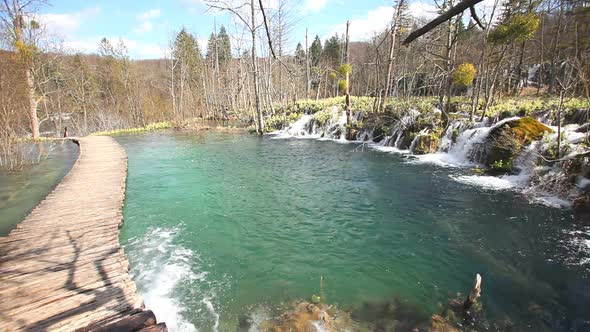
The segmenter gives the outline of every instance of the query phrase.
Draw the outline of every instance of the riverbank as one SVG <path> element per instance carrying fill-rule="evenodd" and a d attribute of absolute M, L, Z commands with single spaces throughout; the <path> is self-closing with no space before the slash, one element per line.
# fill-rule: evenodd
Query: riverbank
<path fill-rule="evenodd" d="M 447 114 L 448 121 L 444 120 L 443 113 L 435 105 L 432 99 L 426 99 L 395 103 L 379 113 L 367 111 L 370 100 L 360 99 L 353 106 L 353 124 L 349 125 L 340 100 L 334 99 L 315 104 L 308 102 L 275 117 L 276 121 L 270 123 L 281 128 L 272 133 L 278 138 L 306 138 L 325 139 L 358 143 L 381 151 L 403 155 L 410 162 L 432 163 L 446 167 L 472 168 L 473 175 L 460 177 L 455 180 L 468 184 L 496 190 L 518 190 L 529 195 L 531 200 L 558 207 L 572 207 L 579 211 L 590 212 L 590 148 L 588 142 L 588 104 L 579 100 L 568 100 L 564 105 L 560 129 L 557 125 L 555 100 L 524 101 L 520 102 L 510 101 L 492 109 L 487 118 L 472 120 L 471 114 L 465 111 L 459 111 Z M 561 131 L 561 140 L 557 139 L 557 131 Z"/>

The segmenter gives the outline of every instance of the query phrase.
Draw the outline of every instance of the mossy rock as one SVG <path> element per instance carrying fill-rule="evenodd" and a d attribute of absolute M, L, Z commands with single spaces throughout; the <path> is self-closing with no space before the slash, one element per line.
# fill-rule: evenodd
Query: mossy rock
<path fill-rule="evenodd" d="M 530 144 L 535 140 L 541 139 L 545 133 L 553 132 L 552 130 L 535 119 L 531 117 L 526 117 L 506 122 L 504 125 L 495 128 L 490 131 L 485 143 L 485 160 L 479 160 L 489 167 L 496 166 L 500 164 L 511 164 L 514 159 L 518 156 L 524 147 Z"/>
<path fill-rule="evenodd" d="M 428 134 L 424 135 L 419 135 L 416 139 L 416 144 L 412 148 L 412 153 L 415 154 L 420 155 L 424 154 L 433 153 L 438 150 L 439 142 L 439 138 L 434 134 Z"/>
<path fill-rule="evenodd" d="M 388 134 L 389 128 L 388 128 L 384 126 L 377 126 L 373 131 L 373 142 L 377 143 L 378 142 L 384 139 Z"/>
<path fill-rule="evenodd" d="M 400 143 L 399 148 L 402 149 L 409 149 L 413 141 L 417 134 L 417 133 L 409 131 L 407 131 L 403 136 Z"/>
<path fill-rule="evenodd" d="M 460 330 L 451 324 L 449 321 L 442 317 L 438 315 L 433 315 L 431 318 L 431 325 L 430 329 L 431 331 L 442 332 L 459 332 Z"/>

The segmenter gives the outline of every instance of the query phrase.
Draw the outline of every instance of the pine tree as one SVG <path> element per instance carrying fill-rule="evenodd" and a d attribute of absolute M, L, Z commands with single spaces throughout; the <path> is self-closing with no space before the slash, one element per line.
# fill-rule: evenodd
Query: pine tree
<path fill-rule="evenodd" d="M 173 103 L 174 112 L 179 116 L 183 118 L 185 117 L 187 98 L 190 97 L 191 88 L 198 82 L 198 74 L 199 64 L 202 59 L 202 53 L 195 37 L 183 28 L 178 34 L 174 42 L 172 55 L 173 67 L 172 85 Z"/>
<path fill-rule="evenodd" d="M 223 24 L 220 29 L 219 33 L 217 37 L 217 48 L 219 55 L 219 62 L 221 66 L 230 62 L 232 58 L 231 47 L 231 43 L 230 38 Z"/>
<path fill-rule="evenodd" d="M 215 63 L 218 51 L 218 39 L 215 33 L 216 32 L 212 32 L 209 37 L 207 45 L 206 59 L 211 62 Z"/>
<path fill-rule="evenodd" d="M 305 65 L 306 57 L 305 51 L 303 48 L 302 44 L 299 42 L 296 47 L 295 54 L 295 58 L 298 64 L 301 65 Z"/>
<path fill-rule="evenodd" d="M 323 57 L 329 67 L 335 69 L 339 67 L 341 63 L 341 56 L 343 47 L 342 46 L 342 42 L 338 35 L 335 35 L 329 39 L 325 43 L 323 53 Z"/>
<path fill-rule="evenodd" d="M 320 38 L 316 35 L 315 39 L 314 40 L 311 45 L 310 50 L 311 66 L 316 68 L 319 64 L 322 53 L 322 46 Z"/>

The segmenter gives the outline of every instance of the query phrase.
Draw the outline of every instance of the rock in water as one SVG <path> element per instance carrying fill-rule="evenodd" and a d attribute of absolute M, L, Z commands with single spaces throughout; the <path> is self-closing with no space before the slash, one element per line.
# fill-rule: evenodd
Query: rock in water
<path fill-rule="evenodd" d="M 439 138 L 433 133 L 428 134 L 422 134 L 416 137 L 416 141 L 412 144 L 411 149 L 412 154 L 422 155 L 423 154 L 434 153 L 438 150 L 439 142 Z"/>
<path fill-rule="evenodd" d="M 509 164 L 520 154 L 524 146 L 528 145 L 533 141 L 542 138 L 545 133 L 554 131 L 532 117 L 525 117 L 506 122 L 506 123 L 491 130 L 485 142 L 484 151 L 485 149 L 485 165 L 490 166 L 498 163 Z"/>
<path fill-rule="evenodd" d="M 448 321 L 442 317 L 438 315 L 433 315 L 431 319 L 431 331 L 436 332 L 460 332 L 458 331 L 460 330 L 455 327 Z"/>

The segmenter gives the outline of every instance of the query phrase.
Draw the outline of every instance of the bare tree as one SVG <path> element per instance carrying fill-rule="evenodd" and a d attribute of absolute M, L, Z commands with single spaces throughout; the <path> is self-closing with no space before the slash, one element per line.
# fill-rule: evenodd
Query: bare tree
<path fill-rule="evenodd" d="M 47 4 L 46 0 L 3 0 L 0 9 L 0 21 L 4 30 L 9 32 L 10 43 L 18 54 L 20 59 L 24 64 L 25 77 L 28 91 L 28 112 L 30 120 L 30 127 L 33 139 L 38 139 L 40 135 L 39 130 L 39 123 L 37 115 L 37 108 L 40 98 L 36 92 L 36 88 L 33 58 L 37 52 L 35 40 L 35 31 L 39 29 L 39 23 L 30 19 L 36 11 L 39 5 Z"/>
<path fill-rule="evenodd" d="M 250 33 L 251 37 L 251 55 L 252 77 L 254 92 L 256 115 L 257 115 L 256 128 L 257 133 L 261 136 L 264 132 L 264 119 L 261 104 L 259 74 L 257 56 L 257 38 L 256 34 L 259 27 L 257 23 L 257 10 L 256 1 L 252 0 L 235 5 L 223 0 L 207 0 L 207 3 L 210 8 L 231 12 L 239 21 L 241 21 Z M 245 8 L 249 8 L 249 13 Z"/>

